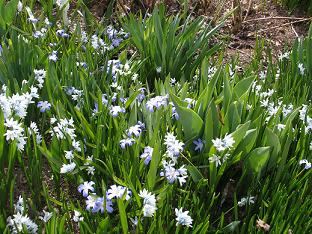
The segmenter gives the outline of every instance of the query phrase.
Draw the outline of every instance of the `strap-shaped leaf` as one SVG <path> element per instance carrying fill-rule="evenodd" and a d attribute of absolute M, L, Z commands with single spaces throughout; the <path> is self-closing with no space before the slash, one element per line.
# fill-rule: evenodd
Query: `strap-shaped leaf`
<path fill-rule="evenodd" d="M 238 82 L 235 86 L 233 90 L 233 91 L 237 97 L 238 98 L 239 98 L 245 94 L 249 89 L 251 87 L 253 80 L 254 82 L 255 77 L 250 77 L 245 79 L 244 79 Z"/>
<path fill-rule="evenodd" d="M 184 134 L 186 139 L 184 140 L 188 141 L 195 138 L 197 136 L 199 136 L 203 128 L 203 121 L 197 113 L 190 109 L 182 106 L 180 105 L 181 101 L 178 97 L 173 94 L 169 94 L 175 106 L 179 116 L 179 120 L 181 123 L 183 127 Z"/>
<path fill-rule="evenodd" d="M 265 167 L 269 159 L 270 155 L 270 151 L 271 147 L 261 147 L 254 149 L 247 158 L 245 162 L 245 169 L 252 172 L 255 176 L 259 177 L 263 168 Z"/>

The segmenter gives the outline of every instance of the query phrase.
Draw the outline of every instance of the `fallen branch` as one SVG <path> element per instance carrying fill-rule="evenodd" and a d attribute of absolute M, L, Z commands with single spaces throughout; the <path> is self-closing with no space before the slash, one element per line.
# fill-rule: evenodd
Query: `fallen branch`
<path fill-rule="evenodd" d="M 248 17 L 250 11 L 253 1 L 254 0 L 249 0 L 248 7 L 245 17 L 244 16 L 243 22 L 245 22 L 247 17 Z"/>
<path fill-rule="evenodd" d="M 247 36 L 253 36 L 260 33 L 274 29 L 279 28 L 285 26 L 291 25 L 302 22 L 312 20 L 312 17 L 308 18 L 306 18 L 299 20 L 287 23 L 286 23 L 272 27 L 260 30 L 253 33 L 251 33 Z"/>
<path fill-rule="evenodd" d="M 308 18 L 293 17 L 289 17 L 275 16 L 275 17 L 273 16 L 271 17 L 256 18 L 254 19 L 244 20 L 243 23 L 247 23 L 256 21 L 269 20 L 274 20 L 272 19 L 281 20 L 310 20 L 311 18 L 312 17 Z"/>

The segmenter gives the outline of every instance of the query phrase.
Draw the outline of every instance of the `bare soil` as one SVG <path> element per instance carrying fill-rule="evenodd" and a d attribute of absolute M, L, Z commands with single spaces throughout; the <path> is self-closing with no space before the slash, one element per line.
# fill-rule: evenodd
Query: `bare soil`
<path fill-rule="evenodd" d="M 237 6 L 236 2 L 241 3 L 233 17 L 229 17 L 225 26 L 221 31 L 221 38 L 226 38 L 227 48 L 225 57 L 229 58 L 235 55 L 239 55 L 241 64 L 249 64 L 256 44 L 257 37 L 265 39 L 273 51 L 273 55 L 278 55 L 288 47 L 289 48 L 297 38 L 306 36 L 312 19 L 303 12 L 298 10 L 292 14 L 278 4 L 276 0 L 191 0 L 188 7 L 193 16 L 203 16 L 208 20 L 216 20 Z M 115 8 L 116 14 L 127 14 L 131 12 L 137 12 L 141 11 L 142 13 L 151 12 L 154 7 L 161 1 L 151 0 L 139 1 L 119 0 Z M 92 1 L 89 6 L 92 13 L 100 20 L 107 8 L 108 0 Z M 164 0 L 169 14 L 174 14 L 183 11 L 183 7 L 178 1 L 172 0 Z"/>

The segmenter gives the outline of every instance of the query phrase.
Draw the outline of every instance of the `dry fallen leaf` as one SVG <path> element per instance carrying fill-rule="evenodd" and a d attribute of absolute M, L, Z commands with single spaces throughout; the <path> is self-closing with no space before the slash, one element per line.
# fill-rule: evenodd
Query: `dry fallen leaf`
<path fill-rule="evenodd" d="M 257 228 L 265 231 L 268 232 L 270 228 L 270 225 L 263 221 L 264 220 L 258 219 L 257 222 L 256 226 Z"/>

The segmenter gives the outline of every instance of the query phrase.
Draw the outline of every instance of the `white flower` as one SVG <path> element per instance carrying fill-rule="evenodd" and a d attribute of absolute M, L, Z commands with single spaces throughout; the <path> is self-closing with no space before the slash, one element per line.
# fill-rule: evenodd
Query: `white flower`
<path fill-rule="evenodd" d="M 303 168 L 307 170 L 311 168 L 311 162 L 307 162 L 309 161 L 305 159 L 301 160 L 299 162 L 300 165 L 304 164 L 306 166 Z"/>
<path fill-rule="evenodd" d="M 223 139 L 217 138 L 213 140 L 212 140 L 214 147 L 219 151 L 224 151 L 225 149 L 224 144 L 222 140 Z"/>
<path fill-rule="evenodd" d="M 44 113 L 45 112 L 48 110 L 50 110 L 51 106 L 51 104 L 47 101 L 39 101 L 37 105 L 38 108 L 40 108 L 40 112 Z"/>
<path fill-rule="evenodd" d="M 146 159 L 144 161 L 145 166 L 146 165 L 148 165 L 151 160 L 153 152 L 153 148 L 149 146 L 147 146 L 144 148 L 144 152 L 140 155 L 140 158 Z"/>
<path fill-rule="evenodd" d="M 266 73 L 268 72 L 264 71 L 261 71 L 259 75 L 260 80 L 264 80 L 265 79 L 267 74 Z"/>
<path fill-rule="evenodd" d="M 17 202 L 14 206 L 15 212 L 18 213 L 23 213 L 25 209 L 24 204 L 24 202 L 22 196 L 20 195 Z"/>
<path fill-rule="evenodd" d="M 78 152 L 81 152 L 80 142 L 75 140 L 76 139 L 73 139 L 72 144 L 73 148 Z"/>
<path fill-rule="evenodd" d="M 138 195 L 142 198 L 144 199 L 144 202 L 142 203 L 147 204 L 154 205 L 156 203 L 156 199 L 155 195 L 150 192 L 144 188 L 143 191 L 142 189 Z"/>
<path fill-rule="evenodd" d="M 41 134 L 40 134 L 36 123 L 35 122 L 31 122 L 29 129 L 28 127 L 28 131 L 31 135 L 32 134 L 34 133 L 36 137 L 36 141 L 38 145 L 39 144 L 42 142 L 42 138 Z"/>
<path fill-rule="evenodd" d="M 38 21 L 37 17 L 36 19 L 32 12 L 30 8 L 27 6 L 25 8 L 29 16 L 28 20 L 34 24 L 38 22 Z"/>
<path fill-rule="evenodd" d="M 19 123 L 12 118 L 8 119 L 6 119 L 4 125 L 5 126 L 7 127 L 6 133 L 3 135 L 5 136 L 7 141 L 12 141 L 16 140 L 18 149 L 19 151 L 23 151 L 26 143 L 25 139 L 27 138 L 25 137 L 24 136 L 24 130 L 21 125 L 21 123 Z"/>
<path fill-rule="evenodd" d="M 278 131 L 284 130 L 283 129 L 287 126 L 283 124 L 278 124 L 277 127 Z"/>
<path fill-rule="evenodd" d="M 281 62 L 283 59 L 288 59 L 290 54 L 289 52 L 285 52 L 284 54 L 280 54 L 278 58 Z"/>
<path fill-rule="evenodd" d="M 130 138 L 133 135 L 137 137 L 139 137 L 141 133 L 144 128 L 144 123 L 143 125 L 140 121 L 139 123 L 135 125 L 130 127 L 127 131 L 127 134 Z"/>
<path fill-rule="evenodd" d="M 149 192 L 145 189 L 144 189 L 140 191 L 139 196 L 144 199 L 143 204 L 143 213 L 144 217 L 152 217 L 156 211 L 157 210 L 156 203 L 156 199 L 155 195 L 150 192 Z"/>
<path fill-rule="evenodd" d="M 215 163 L 217 168 L 220 164 L 221 166 L 221 163 L 220 156 L 214 155 L 213 156 L 209 158 L 209 162 L 212 163 L 216 162 Z"/>
<path fill-rule="evenodd" d="M 184 144 L 185 143 L 181 142 L 178 140 L 176 138 L 172 133 L 167 133 L 165 137 L 165 143 L 163 143 L 167 146 L 167 150 L 166 152 L 170 158 L 171 157 L 174 161 L 175 160 L 174 157 L 178 157 L 183 150 Z"/>
<path fill-rule="evenodd" d="M 163 162 L 164 172 L 163 170 L 160 174 L 160 176 L 165 176 L 169 183 L 173 183 L 178 180 L 181 187 L 184 183 L 186 183 L 186 178 L 188 177 L 187 172 L 187 170 L 184 165 L 177 169 L 174 167 L 174 163 L 173 161 L 169 162 L 163 161 L 162 164 Z"/>
<path fill-rule="evenodd" d="M 39 216 L 39 220 L 40 218 L 43 222 L 47 223 L 51 218 L 53 214 L 52 212 L 48 212 L 44 210 L 43 209 L 44 216 Z"/>
<path fill-rule="evenodd" d="M 52 51 L 52 53 L 48 56 L 49 60 L 54 61 L 52 62 L 56 62 L 58 58 L 57 55 L 57 51 Z"/>
<path fill-rule="evenodd" d="M 158 109 L 162 106 L 167 106 L 167 101 L 168 97 L 167 95 L 165 96 L 157 96 L 153 98 L 152 98 L 146 102 L 146 106 L 147 110 L 151 111 L 149 112 L 154 112 L 154 106 L 157 110 Z"/>
<path fill-rule="evenodd" d="M 268 107 L 269 103 L 269 99 L 264 99 L 260 101 L 260 106 L 264 107 Z"/>
<path fill-rule="evenodd" d="M 71 172 L 75 169 L 76 165 L 75 162 L 73 162 L 69 164 L 63 164 L 60 170 L 61 175 L 62 174 Z"/>
<path fill-rule="evenodd" d="M 157 209 L 157 207 L 156 206 L 152 206 L 152 205 L 147 204 L 143 206 L 143 216 L 146 217 L 153 217 L 153 216 L 155 213 Z"/>
<path fill-rule="evenodd" d="M 307 111 L 307 107 L 309 106 L 303 104 L 301 109 L 299 111 L 300 115 L 299 115 L 301 120 L 304 121 L 305 121 Z"/>
<path fill-rule="evenodd" d="M 85 169 L 87 170 L 87 174 L 90 175 L 94 175 L 95 170 L 94 166 L 89 166 Z"/>
<path fill-rule="evenodd" d="M 135 142 L 136 141 L 132 138 L 128 138 L 120 140 L 120 146 L 123 150 L 124 148 L 125 150 L 126 146 L 132 146 Z"/>
<path fill-rule="evenodd" d="M 87 156 L 86 161 L 84 164 L 85 165 L 90 165 L 90 162 L 94 161 L 93 160 L 93 155 L 89 156 Z"/>
<path fill-rule="evenodd" d="M 119 106 L 111 106 L 110 113 L 113 117 L 117 117 L 119 114 L 120 113 L 124 113 L 126 112 L 125 108 L 123 108 Z"/>
<path fill-rule="evenodd" d="M 23 3 L 20 1 L 19 0 L 17 7 L 17 11 L 20 12 L 22 11 L 23 7 Z"/>
<path fill-rule="evenodd" d="M 291 104 L 287 105 L 289 106 L 283 105 L 283 111 L 282 109 L 283 115 L 284 117 L 288 116 L 291 112 L 292 114 L 293 109 L 293 105 Z"/>
<path fill-rule="evenodd" d="M 82 192 L 84 197 L 87 197 L 90 189 L 91 192 L 94 192 L 94 188 L 93 185 L 96 184 L 92 181 L 88 182 L 84 182 L 84 183 L 79 185 L 78 188 L 78 192 L 80 193 Z"/>
<path fill-rule="evenodd" d="M 299 71 L 301 75 L 304 75 L 305 71 L 304 65 L 301 63 L 298 64 Z"/>
<path fill-rule="evenodd" d="M 76 210 L 74 210 L 74 214 L 73 218 L 72 218 L 74 222 L 79 222 L 84 220 L 84 217 L 80 215 L 82 214 L 78 211 Z"/>
<path fill-rule="evenodd" d="M 251 196 L 244 198 L 240 198 L 242 199 L 238 202 L 238 206 L 239 206 L 241 207 L 246 205 L 247 204 L 254 204 L 255 202 L 255 197 Z"/>
<path fill-rule="evenodd" d="M 177 221 L 176 226 L 180 225 L 178 224 L 183 225 L 188 227 L 192 227 L 192 223 L 193 219 L 188 215 L 189 211 L 184 211 L 183 213 L 183 208 L 177 209 L 177 208 L 175 209 L 176 221 Z"/>
<path fill-rule="evenodd" d="M 189 98 L 185 98 L 184 101 L 186 101 L 188 104 L 187 108 L 192 108 L 195 104 L 197 102 L 193 99 Z"/>
<path fill-rule="evenodd" d="M 112 187 L 111 185 L 109 190 L 108 188 L 107 194 L 107 198 L 111 200 L 111 199 L 116 198 L 122 198 L 125 192 L 126 192 L 126 200 L 129 200 L 130 199 L 131 191 L 125 187 L 121 186 L 112 185 Z"/>
<path fill-rule="evenodd" d="M 218 151 L 220 152 L 230 148 L 234 145 L 235 141 L 230 133 L 228 136 L 227 133 L 223 139 L 217 138 L 213 140 L 212 141 L 214 146 L 217 150 Z"/>
<path fill-rule="evenodd" d="M 235 142 L 231 134 L 228 135 L 226 134 L 223 140 L 224 144 L 225 149 L 226 148 L 230 148 L 233 147 L 233 146 Z"/>
<path fill-rule="evenodd" d="M 7 219 L 8 225 L 11 229 L 11 232 L 14 234 L 20 233 L 24 230 L 24 226 L 25 226 L 28 232 L 34 234 L 38 232 L 38 227 L 27 215 L 23 216 L 22 214 L 18 212 L 17 214 L 13 215 L 13 219 L 10 217 Z"/>
<path fill-rule="evenodd" d="M 76 136 L 75 132 L 74 123 L 72 118 L 68 120 L 69 119 L 61 119 L 57 124 L 57 120 L 55 118 L 51 118 L 50 122 L 52 123 L 50 124 L 55 124 L 56 122 L 56 126 L 53 127 L 53 130 L 50 131 L 52 136 L 57 135 L 55 136 L 59 139 L 64 139 L 65 137 L 64 133 L 65 134 L 67 133 L 73 141 L 75 140 Z"/>
<path fill-rule="evenodd" d="M 64 151 L 65 153 L 65 158 L 69 160 L 72 160 L 74 157 L 73 151 L 71 150 L 69 151 Z"/>

